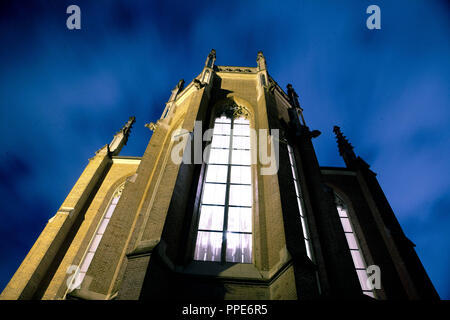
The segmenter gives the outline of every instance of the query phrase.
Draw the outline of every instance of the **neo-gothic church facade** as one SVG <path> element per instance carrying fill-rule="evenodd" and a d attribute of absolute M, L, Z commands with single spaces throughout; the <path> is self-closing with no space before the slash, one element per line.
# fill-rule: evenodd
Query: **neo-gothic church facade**
<path fill-rule="evenodd" d="M 334 127 L 339 152 L 345 162 L 345 167 L 325 167 L 318 164 L 312 141 L 321 134 L 307 126 L 295 89 L 289 84 L 285 92 L 269 74 L 263 52 L 258 52 L 256 67 L 216 66 L 216 52 L 212 49 L 200 74 L 185 87 L 183 79 L 175 86 L 159 120 L 146 125 L 153 133 L 142 157 L 119 156 L 135 120 L 132 116 L 111 141 L 95 153 L 57 212 L 49 221 L 0 297 L 4 299 L 83 299 L 90 300 L 133 299 L 343 299 L 439 299 L 414 249 L 414 244 L 406 237 L 369 165 L 357 155 L 339 127 Z M 260 160 L 262 146 L 276 159 L 276 170 L 268 172 L 273 163 Z M 199 142 L 203 152 L 199 161 L 195 151 Z M 200 121 L 203 125 L 197 141 L 196 125 Z M 182 161 L 174 161 L 174 154 L 182 155 Z M 208 129 L 209 139 L 201 139 Z"/>

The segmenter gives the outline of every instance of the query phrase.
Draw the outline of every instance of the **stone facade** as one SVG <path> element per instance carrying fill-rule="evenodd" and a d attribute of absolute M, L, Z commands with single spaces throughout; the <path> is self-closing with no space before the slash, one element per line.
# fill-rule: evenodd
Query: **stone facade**
<path fill-rule="evenodd" d="M 354 155 L 352 147 L 336 128 L 339 150 L 347 164 L 345 168 L 319 167 L 312 142 L 321 132 L 308 129 L 295 90 L 289 85 L 286 94 L 269 75 L 264 55 L 260 51 L 257 56 L 257 67 L 215 66 L 216 54 L 212 49 L 201 73 L 185 87 L 182 79 L 174 88 L 160 119 L 146 125 L 153 133 L 142 158 L 118 156 L 127 140 L 134 118 L 130 119 L 109 144 L 99 150 L 89 163 L 57 213 L 49 222 L 0 297 L 4 299 L 240 299 L 313 299 L 336 298 L 371 299 L 363 294 L 336 207 L 335 193 L 345 201 L 360 248 L 367 265 L 379 265 L 381 272 L 381 287 L 373 294 L 379 299 L 439 299 L 414 250 L 413 245 L 403 233 L 373 173 L 362 159 Z M 172 161 L 171 154 L 176 145 L 174 134 L 181 128 L 194 140 L 195 121 L 202 121 L 204 131 L 211 127 L 218 110 L 230 104 L 236 107 L 236 112 L 247 117 L 253 130 L 263 129 L 276 140 L 279 146 L 278 170 L 276 174 L 267 175 L 260 173 L 267 165 L 257 161 L 251 165 L 252 197 L 252 263 L 224 263 L 193 260 L 200 200 L 205 173 L 205 164 L 187 161 L 178 164 Z M 81 286 L 74 289 L 67 287 L 74 275 L 70 268 L 81 266 L 113 198 L 121 187 L 121 196 L 97 247 Z M 313 258 L 304 239 L 306 231 L 301 219 L 290 161 L 295 162 Z M 182 149 L 183 154 L 195 144 L 190 143 Z M 273 136 L 273 129 L 279 129 L 279 136 Z M 294 151 L 290 156 L 288 146 Z"/>

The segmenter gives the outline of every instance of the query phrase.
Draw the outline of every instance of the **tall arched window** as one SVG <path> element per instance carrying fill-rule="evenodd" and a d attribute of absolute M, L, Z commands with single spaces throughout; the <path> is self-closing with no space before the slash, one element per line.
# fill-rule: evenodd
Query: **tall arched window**
<path fill-rule="evenodd" d="M 374 298 L 376 297 L 374 290 L 367 285 L 367 266 L 356 235 L 354 231 L 353 225 L 350 218 L 348 214 L 348 208 L 344 201 L 335 193 L 335 198 L 337 209 L 343 229 L 344 230 L 348 245 L 359 280 L 362 290 L 364 294 Z"/>
<path fill-rule="evenodd" d="M 85 254 L 80 265 L 80 269 L 78 275 L 75 282 L 79 285 L 82 283 L 84 279 L 98 247 L 105 231 L 112 216 L 124 188 L 125 183 L 124 183 L 118 187 L 114 193 L 104 213 L 95 233 L 89 245 L 88 250 Z"/>
<path fill-rule="evenodd" d="M 305 245 L 307 251 L 307 255 L 311 261 L 314 261 L 313 253 L 307 220 L 305 213 L 305 209 L 303 195 L 301 191 L 301 188 L 298 174 L 295 162 L 295 159 L 292 147 L 288 144 L 288 149 L 289 157 L 293 179 L 293 183 L 294 183 L 297 200 L 298 207 L 302 228 Z"/>
<path fill-rule="evenodd" d="M 236 117 L 223 115 L 215 119 L 209 158 L 207 162 L 200 207 L 200 214 L 194 256 L 194 260 L 242 263 L 252 263 L 252 194 L 251 173 L 250 128 L 249 120 L 241 116 Z"/>

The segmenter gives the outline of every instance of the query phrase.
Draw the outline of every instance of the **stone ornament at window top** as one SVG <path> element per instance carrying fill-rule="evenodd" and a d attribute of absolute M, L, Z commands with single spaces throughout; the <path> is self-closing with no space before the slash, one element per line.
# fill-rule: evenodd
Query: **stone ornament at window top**
<path fill-rule="evenodd" d="M 119 197 L 121 196 L 124 189 L 125 184 L 122 184 L 115 192 L 113 198 L 115 197 Z"/>
<path fill-rule="evenodd" d="M 237 104 L 233 102 L 234 103 L 228 104 L 219 109 L 218 113 L 217 111 L 217 116 L 221 116 L 224 115 L 229 118 L 236 118 L 243 117 L 247 119 L 249 119 L 250 112 L 249 111 L 246 107 L 238 105 Z"/>

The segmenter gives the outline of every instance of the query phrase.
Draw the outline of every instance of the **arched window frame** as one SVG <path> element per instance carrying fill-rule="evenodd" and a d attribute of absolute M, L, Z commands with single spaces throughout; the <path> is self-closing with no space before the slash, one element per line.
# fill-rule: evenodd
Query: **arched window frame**
<path fill-rule="evenodd" d="M 213 118 L 213 133 L 209 151 L 208 160 L 205 166 L 205 173 L 202 183 L 202 191 L 199 207 L 199 217 L 195 232 L 195 245 L 193 257 L 194 261 L 205 261 L 225 263 L 253 263 L 253 191 L 251 161 L 251 147 L 249 111 L 245 108 L 234 103 L 230 103 L 218 109 Z M 215 239 L 210 240 L 213 234 Z M 222 207 L 224 213 L 220 213 Z M 218 194 L 223 194 L 219 198 Z"/>
<path fill-rule="evenodd" d="M 348 247 L 350 251 L 355 269 L 358 277 L 363 294 L 367 295 L 373 298 L 377 298 L 377 296 L 374 288 L 367 287 L 367 281 L 368 277 L 367 272 L 367 264 L 366 259 L 362 250 L 358 235 L 356 233 L 355 227 L 351 217 L 349 213 L 349 208 L 347 204 L 342 197 L 335 192 L 335 200 L 336 206 L 339 216 L 347 241 Z"/>
<path fill-rule="evenodd" d="M 113 214 L 124 189 L 125 183 L 124 181 L 122 184 L 117 187 L 110 199 L 107 206 L 97 227 L 94 234 L 89 243 L 88 248 L 84 254 L 79 265 L 79 269 L 78 274 L 73 278 L 78 287 L 83 281 L 89 269 L 91 263 L 93 259 Z"/>
<path fill-rule="evenodd" d="M 307 254 L 308 258 L 313 262 L 315 262 L 314 253 L 311 241 L 310 234 L 308 219 L 306 215 L 306 210 L 304 202 L 303 194 L 300 183 L 294 152 L 293 148 L 288 144 L 287 146 L 289 159 L 290 163 L 293 182 L 295 189 L 297 203 L 302 229 L 303 234 L 302 234 L 304 241 Z"/>

